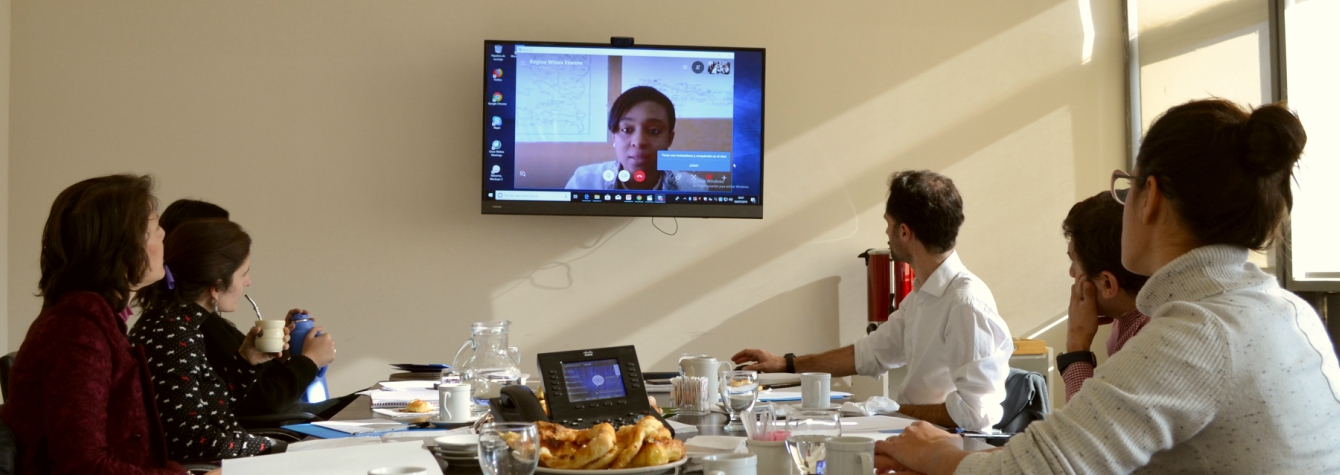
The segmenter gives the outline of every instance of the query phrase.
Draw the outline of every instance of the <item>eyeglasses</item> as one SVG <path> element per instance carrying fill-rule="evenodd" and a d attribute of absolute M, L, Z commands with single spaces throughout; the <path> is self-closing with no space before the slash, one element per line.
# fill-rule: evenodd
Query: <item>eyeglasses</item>
<path fill-rule="evenodd" d="M 1111 176 L 1110 190 L 1114 199 L 1119 203 L 1124 205 L 1129 190 L 1132 186 L 1134 181 L 1137 177 L 1131 176 L 1127 172 L 1118 169 L 1113 172 Z M 1123 187 L 1119 188 L 1117 182 L 1122 179 L 1127 180 Z"/>

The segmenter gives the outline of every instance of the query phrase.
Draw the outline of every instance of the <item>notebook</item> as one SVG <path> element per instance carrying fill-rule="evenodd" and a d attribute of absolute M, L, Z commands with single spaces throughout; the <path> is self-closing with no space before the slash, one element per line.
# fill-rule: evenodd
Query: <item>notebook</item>
<path fill-rule="evenodd" d="M 372 408 L 403 408 L 411 401 L 417 399 L 436 405 L 438 398 L 438 391 L 429 389 L 406 389 L 408 390 L 384 391 L 369 391 L 364 393 L 370 395 Z"/>

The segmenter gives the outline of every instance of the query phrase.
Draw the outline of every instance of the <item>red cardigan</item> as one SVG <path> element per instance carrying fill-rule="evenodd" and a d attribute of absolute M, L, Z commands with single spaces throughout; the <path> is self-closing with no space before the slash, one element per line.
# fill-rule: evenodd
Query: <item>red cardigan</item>
<path fill-rule="evenodd" d="M 91 292 L 72 292 L 62 296 L 56 304 L 44 310 L 29 329 L 16 358 L 10 378 L 10 397 L 0 411 L 0 415 L 13 429 L 19 442 L 19 474 L 146 474 L 179 475 L 186 472 L 180 465 L 168 462 L 143 353 L 132 348 L 126 336 L 126 325 L 103 298 Z"/>

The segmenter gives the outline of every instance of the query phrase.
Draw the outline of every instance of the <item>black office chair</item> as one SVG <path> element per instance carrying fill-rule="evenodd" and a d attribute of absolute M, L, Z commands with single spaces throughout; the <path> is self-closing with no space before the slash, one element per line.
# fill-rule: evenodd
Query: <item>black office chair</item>
<path fill-rule="evenodd" d="M 9 397 L 9 381 L 17 352 L 12 352 L 0 358 L 0 394 L 7 402 Z"/>
<path fill-rule="evenodd" d="M 1040 374 L 1015 368 L 1011 368 L 1005 384 L 1007 398 L 1002 402 L 1003 414 L 1001 422 L 992 427 L 1006 434 L 1015 434 L 1022 433 L 1028 425 L 1035 421 L 1043 420 L 1050 411 L 1049 395 L 1045 378 Z M 1001 438 L 998 443 L 1002 444 L 1009 439 Z M 995 445 L 995 439 L 988 439 L 988 443 Z"/>
<path fill-rule="evenodd" d="M 11 475 L 16 474 L 18 453 L 17 450 L 17 438 L 9 425 L 0 418 L 0 475 Z M 12 359 L 13 353 L 4 357 Z M 7 377 L 7 369 L 5 372 Z"/>

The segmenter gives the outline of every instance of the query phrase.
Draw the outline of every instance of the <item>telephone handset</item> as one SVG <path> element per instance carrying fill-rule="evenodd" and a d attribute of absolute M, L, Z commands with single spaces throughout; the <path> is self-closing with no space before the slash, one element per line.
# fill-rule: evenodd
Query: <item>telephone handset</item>
<path fill-rule="evenodd" d="M 490 399 L 489 404 L 495 421 L 506 422 L 523 422 L 550 421 L 536 395 L 530 388 L 520 385 L 510 385 L 502 388 L 499 397 Z"/>

